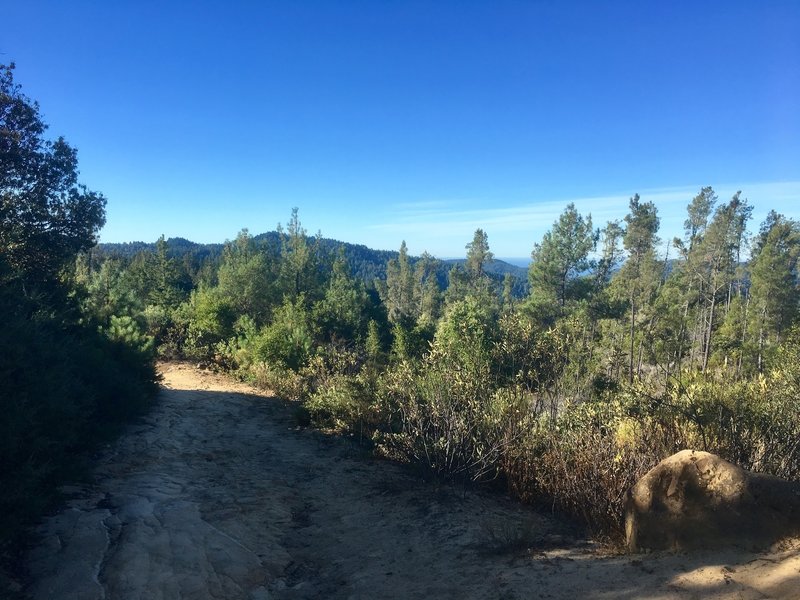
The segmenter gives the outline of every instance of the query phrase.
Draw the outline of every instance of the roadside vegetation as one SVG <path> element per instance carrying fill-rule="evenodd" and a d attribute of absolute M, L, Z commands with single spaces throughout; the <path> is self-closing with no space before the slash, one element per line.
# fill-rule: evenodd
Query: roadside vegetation
<path fill-rule="evenodd" d="M 714 452 L 749 469 L 790 478 L 800 478 L 800 332 L 797 328 L 800 224 L 774 212 L 751 234 L 751 207 L 740 193 L 721 201 L 709 186 L 688 199 L 684 236 L 666 245 L 659 238 L 658 207 L 635 195 L 624 219 L 599 226 L 569 204 L 540 241 L 532 240 L 532 261 L 526 282 L 495 273 L 487 234 L 479 228 L 465 246 L 465 261 L 447 266 L 430 256 L 410 257 L 404 242 L 379 265 L 369 263 L 367 248 L 354 250 L 306 233 L 296 208 L 275 233 L 254 237 L 245 229 L 219 251 L 198 253 L 181 240 L 129 247 L 125 253 L 95 247 L 95 235 L 104 222 L 104 198 L 78 184 L 75 151 L 62 140 L 46 141 L 38 109 L 13 83 L 11 69 L 4 67 L 0 81 L 0 297 L 5 323 L 0 333 L 4 356 L 0 369 L 2 521 L 4 539 L 45 507 L 56 484 L 71 474 L 75 453 L 85 455 L 146 406 L 155 381 L 151 357 L 191 360 L 217 366 L 298 403 L 300 418 L 359 439 L 383 456 L 412 463 L 429 477 L 460 483 L 498 481 L 524 501 L 544 502 L 583 520 L 596 535 L 619 540 L 625 491 L 649 468 L 678 449 L 693 448 Z"/>
<path fill-rule="evenodd" d="M 105 220 L 105 198 L 78 183 L 77 154 L 63 139 L 47 140 L 38 105 L 24 95 L 13 79 L 13 65 L 0 67 L 0 313 L 3 317 L 0 338 L 0 554 L 0 566 L 12 559 L 26 537 L 26 528 L 56 501 L 58 485 L 84 475 L 85 459 L 119 432 L 123 424 L 145 411 L 156 388 L 153 340 L 141 334 L 130 315 L 91 304 L 87 281 L 76 261 L 95 245 L 96 235 Z M 0 591 L 5 588 L 0 567 Z"/>
<path fill-rule="evenodd" d="M 431 477 L 460 483 L 498 481 L 524 501 L 546 502 L 583 520 L 596 535 L 619 540 L 624 493 L 644 472 L 669 454 L 687 447 L 712 451 L 749 469 L 791 478 L 800 476 L 800 336 L 797 331 L 800 224 L 774 212 L 750 235 L 750 206 L 740 194 L 722 202 L 709 187 L 688 202 L 685 234 L 662 255 L 657 207 L 634 195 L 623 220 L 598 227 L 570 204 L 533 249 L 527 284 L 488 272 L 493 259 L 486 233 L 479 229 L 465 247 L 465 261 L 453 265 L 443 281 L 440 262 L 429 256 L 409 257 L 405 244 L 380 268 L 362 268 L 358 271 L 386 273 L 370 281 L 356 275 L 347 255 L 304 231 L 296 208 L 275 235 L 254 237 L 244 230 L 217 255 L 181 254 L 165 240 L 128 257 L 96 249 L 82 255 L 77 265 L 86 289 L 85 310 L 122 316 L 130 336 L 153 340 L 161 356 L 213 364 L 301 404 L 302 419 L 358 438 L 382 455 L 411 463 Z"/>

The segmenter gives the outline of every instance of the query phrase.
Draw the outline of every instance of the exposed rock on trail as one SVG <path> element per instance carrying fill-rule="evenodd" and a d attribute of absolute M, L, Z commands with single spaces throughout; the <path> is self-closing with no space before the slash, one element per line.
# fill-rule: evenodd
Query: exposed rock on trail
<path fill-rule="evenodd" d="M 630 550 L 636 551 L 638 547 L 654 549 L 723 547 L 731 544 L 764 547 L 780 538 L 800 531 L 800 483 L 747 471 L 711 453 L 691 450 L 683 450 L 663 460 L 640 479 L 628 492 L 626 515 L 627 544 Z"/>
<path fill-rule="evenodd" d="M 520 598 L 797 598 L 800 587 L 800 544 L 789 544 L 769 555 L 734 553 L 627 556 L 599 554 L 558 521 L 496 495 L 471 492 L 465 496 L 420 482 L 396 465 L 363 457 L 349 442 L 295 427 L 289 407 L 246 386 L 185 365 L 163 365 L 164 385 L 159 404 L 148 418 L 133 428 L 99 461 L 94 486 L 73 488 L 67 507 L 40 526 L 41 543 L 30 553 L 28 564 L 32 579 L 27 591 L 35 599 L 223 599 Z"/>

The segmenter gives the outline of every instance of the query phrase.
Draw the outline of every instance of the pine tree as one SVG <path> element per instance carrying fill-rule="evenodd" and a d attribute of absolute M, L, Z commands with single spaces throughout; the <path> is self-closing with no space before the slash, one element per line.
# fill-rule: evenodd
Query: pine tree
<path fill-rule="evenodd" d="M 397 259 L 390 259 L 387 265 L 386 287 L 383 293 L 383 300 L 386 306 L 390 322 L 403 324 L 411 327 L 418 317 L 418 311 L 414 299 L 414 274 L 408 256 L 406 244 L 403 240 Z"/>
<path fill-rule="evenodd" d="M 468 243 L 465 247 L 467 251 L 466 260 L 466 269 L 470 277 L 473 281 L 477 281 L 485 276 L 485 266 L 492 261 L 494 257 L 489 247 L 487 234 L 480 228 L 475 231 L 472 242 Z"/>
<path fill-rule="evenodd" d="M 545 234 L 541 242 L 535 245 L 532 255 L 532 263 L 529 269 L 529 279 L 531 287 L 531 294 L 539 300 L 555 302 L 563 310 L 570 296 L 573 284 L 590 267 L 589 254 L 595 247 L 600 233 L 592 230 L 592 222 L 590 214 L 585 220 L 576 210 L 574 204 L 570 203 L 549 232 Z"/>
<path fill-rule="evenodd" d="M 276 291 L 272 283 L 271 267 L 265 253 L 256 243 L 245 228 L 240 232 L 235 240 L 225 245 L 218 273 L 218 281 L 217 292 L 224 303 L 232 308 L 240 316 L 246 315 L 254 320 L 257 325 L 266 323 L 278 302 Z"/>
<path fill-rule="evenodd" d="M 153 285 L 148 298 L 148 303 L 166 309 L 171 309 L 177 306 L 182 299 L 183 295 L 179 286 L 179 270 L 175 260 L 168 257 L 168 246 L 163 234 L 156 242 L 156 250 L 151 264 Z"/>
<path fill-rule="evenodd" d="M 437 267 L 438 261 L 425 251 L 414 266 L 414 299 L 417 309 L 419 324 L 426 326 L 433 326 L 441 315 L 442 296 L 437 277 Z"/>
<path fill-rule="evenodd" d="M 337 340 L 354 341 L 361 338 L 365 335 L 367 295 L 362 282 L 354 279 L 351 275 L 342 249 L 333 264 L 331 276 L 326 287 L 324 297 L 314 305 L 314 321 L 322 331 L 323 337 L 329 340 Z"/>
<path fill-rule="evenodd" d="M 757 368 L 760 373 L 763 369 L 763 357 L 766 346 L 771 342 L 775 344 L 779 343 L 784 335 L 798 315 L 798 261 L 800 257 L 800 224 L 772 211 L 762 226 L 755 245 L 750 267 L 751 275 L 751 311 L 754 315 L 751 326 L 757 347 Z"/>
<path fill-rule="evenodd" d="M 689 307 L 695 305 L 692 363 L 698 355 L 701 372 L 707 370 L 713 346 L 713 336 L 719 320 L 719 303 L 724 299 L 729 301 L 731 287 L 736 278 L 741 252 L 746 236 L 746 225 L 752 212 L 752 207 L 736 193 L 729 202 L 717 207 L 710 222 L 705 222 L 706 207 L 712 206 L 716 197 L 710 188 L 704 188 L 689 206 L 691 227 L 687 227 L 688 243 L 675 240 L 684 260 L 682 267 L 686 280 L 686 316 L 689 317 Z"/>
<path fill-rule="evenodd" d="M 694 197 L 692 201 L 687 208 L 688 216 L 684 223 L 687 239 L 688 252 L 692 250 L 697 242 L 701 240 L 708 224 L 708 219 L 718 199 L 712 187 L 708 186 L 702 188 L 698 195 Z"/>
<path fill-rule="evenodd" d="M 659 220 L 656 207 L 652 202 L 641 203 L 639 195 L 635 194 L 629 201 L 629 212 L 625 218 L 626 227 L 623 236 L 623 244 L 628 256 L 622 267 L 614 279 L 614 285 L 627 300 L 629 317 L 628 336 L 628 381 L 633 382 L 634 374 L 639 369 L 635 367 L 636 359 L 635 345 L 637 320 L 642 306 L 651 302 L 659 281 L 659 266 L 656 259 L 655 248 L 658 242 L 657 232 L 659 227 Z"/>
<path fill-rule="evenodd" d="M 288 298 L 293 302 L 302 294 L 309 302 L 321 297 L 323 291 L 319 255 L 319 235 L 313 245 L 309 243 L 306 230 L 302 226 L 298 214 L 298 208 L 294 207 L 285 234 L 279 224 L 278 229 L 281 241 L 280 275 L 279 279 L 281 292 L 284 298 Z"/>

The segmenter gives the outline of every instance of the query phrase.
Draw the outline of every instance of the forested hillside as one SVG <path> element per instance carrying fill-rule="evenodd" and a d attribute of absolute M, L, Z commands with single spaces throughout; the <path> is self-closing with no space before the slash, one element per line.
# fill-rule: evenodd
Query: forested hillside
<path fill-rule="evenodd" d="M 352 275 L 361 280 L 368 286 L 374 285 L 375 280 L 385 279 L 387 262 L 398 257 L 398 252 L 372 249 L 365 246 L 326 238 L 319 236 L 316 240 L 321 254 L 331 260 L 342 252 Z M 176 259 L 187 276 L 196 279 L 198 274 L 204 263 L 218 262 L 225 245 L 221 243 L 200 244 L 181 238 L 170 238 L 165 240 L 167 257 Z M 130 261 L 139 255 L 156 252 L 158 242 L 130 242 L 128 243 L 100 243 L 93 252 L 94 260 L 104 260 L 109 257 Z M 522 297 L 527 293 L 527 273 L 525 269 L 500 260 L 492 260 L 487 264 L 486 272 L 500 281 L 508 272 L 514 279 L 514 291 L 517 296 Z M 463 265 L 465 261 L 461 259 L 435 260 L 437 276 L 441 285 L 446 288 L 449 270 L 455 265 Z M 254 242 L 275 250 L 280 247 L 281 232 L 272 231 L 253 236 Z M 421 258 L 409 256 L 408 260 L 413 265 Z"/>
<path fill-rule="evenodd" d="M 377 267 L 373 251 L 306 235 L 296 208 L 276 233 L 253 237 L 246 231 L 199 261 L 190 253 L 171 252 L 166 240 L 127 256 L 106 249 L 79 257 L 76 270 L 86 289 L 83 310 L 108 317 L 109 326 L 123 317 L 132 334 L 154 340 L 161 355 L 213 363 L 303 404 L 308 419 L 318 425 L 352 433 L 384 455 L 413 463 L 432 476 L 460 481 L 502 480 L 521 499 L 548 502 L 585 520 L 597 533 L 619 537 L 624 492 L 641 474 L 665 456 L 686 447 L 713 451 L 749 469 L 796 479 L 800 473 L 800 338 L 797 331 L 800 224 L 774 212 L 751 233 L 751 207 L 740 193 L 723 201 L 707 186 L 688 199 L 684 236 L 666 245 L 659 238 L 658 208 L 637 195 L 630 199 L 626 218 L 599 227 L 569 204 L 540 241 L 532 240 L 532 261 L 523 293 L 510 272 L 503 279 L 491 274 L 493 259 L 487 234 L 480 228 L 466 245 L 465 260 L 445 263 L 427 255 L 411 259 L 404 244 Z"/>
<path fill-rule="evenodd" d="M 133 318 L 90 303 L 86 285 L 88 278 L 76 265 L 95 244 L 96 234 L 105 221 L 105 197 L 78 183 L 77 153 L 63 138 L 47 139 L 38 105 L 24 95 L 13 79 L 13 65 L 0 67 L 0 311 L 4 318 L 0 333 L 0 554 L 0 594 L 3 590 L 2 565 L 17 548 L 27 526 L 54 502 L 59 484 L 82 476 L 85 460 L 102 444 L 110 441 L 123 423 L 145 410 L 155 389 L 152 340 L 139 331 Z"/>

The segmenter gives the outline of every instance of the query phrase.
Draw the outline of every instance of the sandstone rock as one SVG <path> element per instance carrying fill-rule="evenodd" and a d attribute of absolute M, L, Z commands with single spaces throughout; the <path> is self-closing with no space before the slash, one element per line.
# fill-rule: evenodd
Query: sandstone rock
<path fill-rule="evenodd" d="M 763 547 L 782 537 L 800 532 L 800 483 L 747 471 L 715 455 L 703 451 L 684 450 L 664 460 L 642 477 L 628 492 L 626 500 L 626 537 L 629 551 L 648 549 L 707 548 L 733 544 L 750 547 Z"/>

